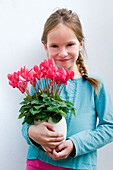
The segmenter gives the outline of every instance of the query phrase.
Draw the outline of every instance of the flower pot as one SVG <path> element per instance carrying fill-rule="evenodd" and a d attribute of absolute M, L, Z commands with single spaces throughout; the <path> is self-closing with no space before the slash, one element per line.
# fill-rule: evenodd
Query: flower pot
<path fill-rule="evenodd" d="M 66 139 L 67 131 L 67 126 L 65 117 L 61 117 L 63 118 L 57 123 L 55 123 L 53 122 L 51 116 L 48 121 L 50 123 L 53 125 L 55 132 L 62 133 L 64 136 L 64 141 Z M 39 121 L 41 120 L 37 121 L 33 121 L 35 122 L 33 123 L 37 125 L 44 122 L 45 121 Z M 45 149 L 44 148 L 44 150 L 45 150 Z"/>
<path fill-rule="evenodd" d="M 52 120 L 52 118 L 49 118 L 48 122 L 52 124 L 54 128 L 55 132 L 62 133 L 64 136 L 64 141 L 66 139 L 67 131 L 67 126 L 65 117 L 61 117 L 63 118 L 57 123 L 54 123 Z"/>

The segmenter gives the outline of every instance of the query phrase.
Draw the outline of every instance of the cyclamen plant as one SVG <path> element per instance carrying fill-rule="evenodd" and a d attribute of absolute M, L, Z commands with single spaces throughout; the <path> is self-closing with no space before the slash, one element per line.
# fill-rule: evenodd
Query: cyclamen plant
<path fill-rule="evenodd" d="M 59 97 L 60 94 L 65 84 L 66 86 L 69 79 L 73 80 L 74 78 L 74 72 L 67 69 L 62 68 L 58 69 L 54 64 L 54 60 L 52 58 L 47 60 L 46 59 L 42 62 L 40 63 L 39 68 L 36 64 L 32 69 L 29 69 L 25 68 L 25 66 L 18 71 L 13 73 L 14 74 L 8 74 L 9 84 L 14 88 L 18 88 L 21 92 L 25 94 L 25 98 L 23 100 L 20 104 L 22 105 L 19 111 L 20 113 L 18 118 L 20 119 L 20 118 L 24 117 L 23 125 L 26 121 L 28 124 L 32 124 L 34 121 L 38 120 L 42 120 L 47 121 L 51 117 L 53 121 L 53 122 L 57 123 L 61 120 L 62 116 L 66 117 L 68 112 L 71 111 L 75 116 L 75 110 L 74 106 L 71 102 L 63 100 Z M 34 90 L 34 94 L 32 96 L 29 91 L 28 86 L 29 84 L 31 84 Z"/>

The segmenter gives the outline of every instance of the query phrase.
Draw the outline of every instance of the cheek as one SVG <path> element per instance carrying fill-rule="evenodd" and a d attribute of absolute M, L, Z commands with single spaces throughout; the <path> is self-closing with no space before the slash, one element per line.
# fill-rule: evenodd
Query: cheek
<path fill-rule="evenodd" d="M 51 51 L 48 51 L 48 55 L 50 58 L 54 58 L 57 54 L 58 53 L 53 50 L 49 50 Z"/>
<path fill-rule="evenodd" d="M 79 50 L 77 49 L 74 49 L 70 50 L 69 54 L 75 58 L 78 58 L 79 54 Z"/>
<path fill-rule="evenodd" d="M 78 59 L 79 55 L 79 51 L 77 51 L 75 55 L 75 61 Z"/>

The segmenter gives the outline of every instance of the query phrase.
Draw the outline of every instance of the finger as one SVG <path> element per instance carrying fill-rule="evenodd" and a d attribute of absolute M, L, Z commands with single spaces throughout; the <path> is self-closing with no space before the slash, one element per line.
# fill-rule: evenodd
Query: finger
<path fill-rule="evenodd" d="M 48 155 L 54 160 L 64 159 L 67 158 L 66 150 L 65 152 L 64 150 L 58 153 L 55 151 L 55 150 L 54 148 L 52 153 L 50 152 L 46 152 L 47 156 Z"/>
<path fill-rule="evenodd" d="M 53 148 L 53 153 L 52 151 L 53 155 L 53 156 L 55 159 L 56 160 L 67 158 L 68 154 L 66 147 L 65 149 L 61 150 L 60 152 L 56 152 L 55 148 L 54 150 Z"/>
<path fill-rule="evenodd" d="M 48 143 L 47 145 L 51 148 L 55 148 L 62 142 L 56 142 L 52 143 Z"/>
<path fill-rule="evenodd" d="M 63 137 L 63 134 L 51 131 L 49 131 L 48 135 L 52 137 L 53 138 Z"/>
<path fill-rule="evenodd" d="M 54 128 L 53 125 L 47 122 L 43 122 L 44 125 L 50 130 L 54 132 Z"/>
<path fill-rule="evenodd" d="M 64 138 L 65 137 L 48 137 L 48 140 L 46 141 L 51 142 L 53 143 L 54 142 L 61 142 L 59 143 L 63 142 Z"/>
<path fill-rule="evenodd" d="M 46 154 L 52 158 L 54 160 L 56 160 L 56 156 L 53 154 L 53 150 L 52 152 L 46 152 Z"/>
<path fill-rule="evenodd" d="M 52 152 L 52 148 L 50 148 L 50 147 L 46 145 L 42 145 L 42 146 L 45 150 L 47 152 Z"/>
<path fill-rule="evenodd" d="M 66 146 L 65 142 L 66 141 L 62 142 L 57 146 L 55 150 L 56 150 L 56 152 L 60 151 L 65 148 L 66 148 Z"/>

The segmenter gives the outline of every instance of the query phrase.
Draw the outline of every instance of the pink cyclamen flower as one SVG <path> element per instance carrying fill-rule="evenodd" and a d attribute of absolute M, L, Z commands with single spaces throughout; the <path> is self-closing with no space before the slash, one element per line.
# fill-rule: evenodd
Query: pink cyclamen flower
<path fill-rule="evenodd" d="M 8 74 L 7 76 L 9 80 L 9 83 L 13 88 L 18 87 L 19 77 L 19 73 L 17 72 L 18 73 L 14 72 L 13 74 Z"/>
<path fill-rule="evenodd" d="M 36 64 L 33 68 L 35 72 L 34 75 L 34 77 L 38 79 L 39 80 L 42 78 L 43 74 L 37 65 Z"/>
<path fill-rule="evenodd" d="M 30 83 L 31 84 L 35 87 L 37 82 L 36 79 L 35 73 L 36 75 L 36 73 L 32 71 L 31 71 L 29 75 Z"/>
<path fill-rule="evenodd" d="M 54 68 L 53 64 L 54 66 L 54 59 L 52 58 L 47 59 L 49 60 L 44 59 L 44 61 L 40 63 L 40 66 L 39 67 L 43 75 L 43 77 L 47 77 L 47 71 L 51 69 L 52 68 Z"/>
<path fill-rule="evenodd" d="M 54 81 L 58 84 L 59 83 L 63 83 L 64 85 L 65 81 L 66 78 L 67 74 L 67 73 L 65 69 L 61 67 L 56 73 L 55 78 L 54 76 Z"/>
<path fill-rule="evenodd" d="M 54 80 L 52 79 L 55 77 L 56 73 L 58 70 L 57 66 L 53 66 L 49 68 L 46 72 L 45 77 L 48 79 Z"/>
<path fill-rule="evenodd" d="M 10 81 L 19 81 L 19 76 L 20 72 L 15 72 L 12 74 L 8 74 L 7 76 Z"/>
<path fill-rule="evenodd" d="M 41 68 L 39 69 L 45 68 L 46 70 L 50 68 L 51 67 L 53 67 L 54 63 L 54 59 L 53 58 L 49 58 L 48 60 L 48 62 L 45 58 L 43 62 L 41 62 L 39 67 Z"/>
<path fill-rule="evenodd" d="M 13 88 L 17 88 L 23 93 L 24 93 L 26 88 L 27 88 L 27 82 L 22 80 L 21 81 L 20 74 L 21 76 L 21 71 L 17 71 L 19 72 L 15 72 L 12 74 L 8 74 L 7 76 L 9 80 L 9 86 L 10 84 Z"/>
<path fill-rule="evenodd" d="M 69 71 L 66 67 L 65 69 L 67 73 L 66 79 L 68 82 L 69 79 L 74 80 L 74 71 Z"/>
<path fill-rule="evenodd" d="M 13 88 L 17 88 L 16 87 L 18 88 L 18 83 L 17 81 L 10 81 L 9 79 L 9 86 L 10 84 Z"/>
<path fill-rule="evenodd" d="M 19 81 L 20 71 L 16 72 L 14 72 L 14 79 L 18 81 Z"/>
<path fill-rule="evenodd" d="M 55 63 L 53 58 L 49 58 L 48 61 L 49 66 L 52 67 Z"/>
<path fill-rule="evenodd" d="M 74 80 L 74 71 L 71 71 L 70 75 L 70 79 L 73 80 Z"/>
<path fill-rule="evenodd" d="M 23 69 L 21 66 L 20 73 L 21 77 L 24 79 L 26 79 L 26 81 L 30 81 L 30 76 L 29 78 L 30 74 L 30 73 L 32 69 L 30 70 L 25 68 L 25 65 Z"/>
<path fill-rule="evenodd" d="M 67 85 L 67 81 L 70 79 L 73 80 L 74 78 L 74 72 L 72 71 L 67 70 L 69 69 L 63 68 L 61 67 L 56 73 L 54 79 L 54 81 L 58 84 L 59 83 L 63 83 L 61 84 Z"/>
<path fill-rule="evenodd" d="M 33 68 L 35 72 L 38 72 L 39 70 L 39 68 L 36 64 Z"/>
<path fill-rule="evenodd" d="M 22 80 L 22 81 L 18 83 L 18 88 L 23 94 L 26 90 L 28 82 Z"/>
<path fill-rule="evenodd" d="M 14 74 L 8 74 L 7 76 L 10 82 L 11 81 L 15 81 L 14 78 Z"/>

